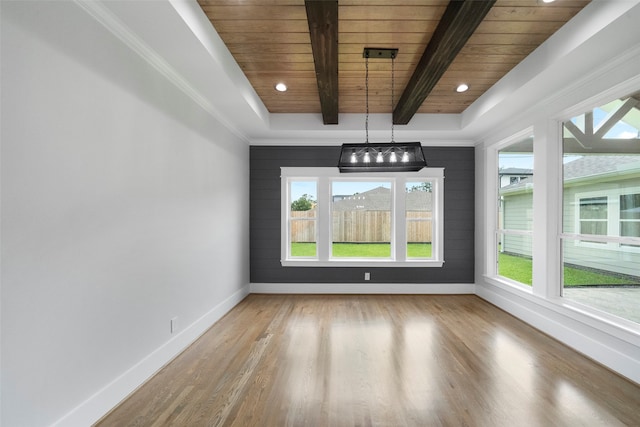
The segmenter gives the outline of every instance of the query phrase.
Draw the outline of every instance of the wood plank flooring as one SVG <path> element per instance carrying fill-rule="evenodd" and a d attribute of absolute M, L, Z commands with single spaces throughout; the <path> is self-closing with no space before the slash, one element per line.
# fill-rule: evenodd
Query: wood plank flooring
<path fill-rule="evenodd" d="M 99 422 L 99 426 L 516 426 L 640 426 L 640 387 L 606 369 L 473 295 L 386 296 L 382 295 L 265 295 L 251 294 L 190 347 Z"/>

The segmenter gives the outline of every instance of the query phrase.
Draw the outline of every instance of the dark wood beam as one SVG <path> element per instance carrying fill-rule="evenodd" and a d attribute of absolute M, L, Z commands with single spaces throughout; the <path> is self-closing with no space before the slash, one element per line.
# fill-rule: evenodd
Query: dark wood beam
<path fill-rule="evenodd" d="M 338 1 L 324 0 L 305 0 L 305 4 L 316 74 L 317 83 L 324 124 L 338 124 Z"/>
<path fill-rule="evenodd" d="M 487 14 L 496 0 L 451 0 L 438 25 L 402 95 L 393 113 L 393 123 L 398 124 L 407 124 L 420 107 L 436 84 Z"/>

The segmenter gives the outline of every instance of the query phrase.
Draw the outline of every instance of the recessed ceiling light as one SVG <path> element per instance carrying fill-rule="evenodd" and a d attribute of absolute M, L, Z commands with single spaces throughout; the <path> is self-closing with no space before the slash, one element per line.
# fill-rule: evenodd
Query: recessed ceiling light
<path fill-rule="evenodd" d="M 275 85 L 275 89 L 280 92 L 285 92 L 287 89 L 287 85 L 281 82 Z"/>
<path fill-rule="evenodd" d="M 544 4 L 545 3 L 551 3 L 555 1 L 556 0 L 542 0 Z"/>
<path fill-rule="evenodd" d="M 460 84 L 456 89 L 456 92 L 461 93 L 466 91 L 470 88 L 469 87 L 468 85 L 463 83 L 464 84 Z"/>

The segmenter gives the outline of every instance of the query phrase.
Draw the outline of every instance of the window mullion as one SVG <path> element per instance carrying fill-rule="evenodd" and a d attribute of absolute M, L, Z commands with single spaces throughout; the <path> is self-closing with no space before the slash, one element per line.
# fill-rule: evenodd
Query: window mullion
<path fill-rule="evenodd" d="M 321 261 L 328 261 L 330 257 L 331 238 L 332 234 L 331 213 L 331 186 L 329 177 L 319 177 L 318 184 L 318 220 L 316 232 L 317 232 L 318 258 Z"/>
<path fill-rule="evenodd" d="M 290 232 L 289 233 L 290 226 L 289 197 L 289 191 L 290 181 L 287 177 L 281 180 L 281 211 L 282 209 L 281 218 L 281 261 L 289 259 L 290 255 L 290 244 L 289 240 Z"/>
<path fill-rule="evenodd" d="M 393 226 L 392 233 L 393 233 L 391 241 L 395 261 L 406 261 L 407 255 L 407 247 L 406 214 L 405 179 L 397 179 L 393 181 L 392 190 L 393 203 L 391 216 L 392 215 Z"/>

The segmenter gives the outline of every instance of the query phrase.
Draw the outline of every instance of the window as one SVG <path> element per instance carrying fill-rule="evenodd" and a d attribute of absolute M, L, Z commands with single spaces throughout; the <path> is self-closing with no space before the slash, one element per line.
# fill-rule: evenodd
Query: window
<path fill-rule="evenodd" d="M 607 235 L 608 223 L 608 197 L 587 197 L 578 199 L 578 217 L 580 234 L 585 235 Z M 588 243 L 603 244 L 607 244 L 604 242 L 598 242 L 588 241 Z"/>
<path fill-rule="evenodd" d="M 640 144 L 640 112 L 637 98 L 627 97 L 609 102 L 563 122 L 563 227 L 561 239 L 563 269 L 562 284 L 562 297 L 632 321 L 640 323 L 640 317 L 637 303 L 640 290 L 640 196 L 640 156 L 637 148 Z"/>
<path fill-rule="evenodd" d="M 532 252 L 533 206 L 533 136 L 527 135 L 498 150 L 498 212 L 496 237 L 497 267 L 497 275 L 517 283 L 531 286 L 533 265 Z"/>
<path fill-rule="evenodd" d="M 634 192 L 640 192 L 640 187 L 634 188 L 612 188 L 604 192 L 576 193 L 576 224 L 575 229 L 580 231 L 576 235 L 589 236 L 603 236 L 597 240 L 591 239 L 575 240 L 575 244 L 587 247 L 596 247 L 601 249 L 631 251 L 636 250 L 639 246 L 622 242 L 618 238 L 631 237 L 640 237 L 640 216 L 638 206 L 640 195 Z M 566 226 L 566 230 L 571 229 Z"/>
<path fill-rule="evenodd" d="M 443 266 L 443 230 L 444 170 L 440 168 L 426 168 L 418 172 L 386 174 L 377 173 L 339 174 L 336 168 L 282 168 L 282 227 L 281 260 L 282 266 L 393 266 L 438 267 Z"/>
<path fill-rule="evenodd" d="M 590 197 L 579 199 L 579 210 L 580 234 L 607 235 L 607 213 L 608 209 L 607 204 L 607 197 Z"/>
<path fill-rule="evenodd" d="M 331 256 L 335 258 L 391 258 L 391 211 L 392 207 L 391 190 L 392 183 L 388 180 L 382 181 L 369 181 L 336 180 L 332 182 L 332 234 Z"/>
<path fill-rule="evenodd" d="M 640 238 L 640 194 L 636 193 L 637 194 L 626 194 L 620 196 L 620 236 L 627 237 L 635 237 Z M 624 246 L 640 248 L 640 246 L 624 244 L 622 245 Z"/>
<path fill-rule="evenodd" d="M 406 255 L 408 259 L 430 259 L 432 255 L 433 221 L 433 189 L 432 182 L 424 180 L 407 182 L 405 188 L 406 239 L 407 251 Z"/>
<path fill-rule="evenodd" d="M 317 256 L 317 211 L 316 207 L 317 193 L 317 181 L 294 180 L 290 182 L 291 196 L 288 219 L 289 245 L 288 252 L 292 258 L 313 258 Z"/>

